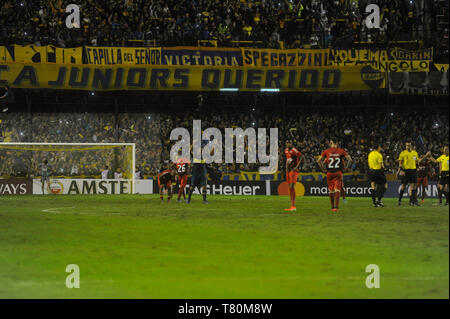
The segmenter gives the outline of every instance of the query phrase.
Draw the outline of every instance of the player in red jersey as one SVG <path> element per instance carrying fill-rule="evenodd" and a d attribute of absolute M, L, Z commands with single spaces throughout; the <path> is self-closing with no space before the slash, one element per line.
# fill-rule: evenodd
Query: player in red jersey
<path fill-rule="evenodd" d="M 177 202 L 181 202 L 181 196 L 183 196 L 183 199 L 186 200 L 185 187 L 186 187 L 189 173 L 190 166 L 190 162 L 188 159 L 180 157 L 175 163 L 175 167 L 177 175 L 177 179 L 179 186 Z"/>
<path fill-rule="evenodd" d="M 428 187 L 428 178 L 432 176 L 432 173 L 431 162 L 428 158 L 424 158 L 418 165 L 417 174 L 418 177 L 417 186 L 421 188 L 421 202 L 424 203 L 425 195 L 425 188 Z"/>
<path fill-rule="evenodd" d="M 160 173 L 159 173 L 157 178 L 159 189 L 159 191 L 161 202 L 164 202 L 163 196 L 164 192 L 166 189 L 168 194 L 168 198 L 167 202 L 170 202 L 172 195 L 172 184 L 174 183 L 175 179 L 175 170 L 171 168 L 164 170 Z"/>
<path fill-rule="evenodd" d="M 332 139 L 330 142 L 330 148 L 326 149 L 321 155 L 319 159 L 317 160 L 318 164 L 322 170 L 327 172 L 327 180 L 332 211 L 334 212 L 338 212 L 339 206 L 339 200 L 343 182 L 343 170 L 350 165 L 352 160 L 351 158 L 344 149 L 338 147 L 338 143 Z"/>
<path fill-rule="evenodd" d="M 297 181 L 298 175 L 299 170 L 298 169 L 301 162 L 301 158 L 302 154 L 294 147 L 291 141 L 286 141 L 286 147 L 284 153 L 286 157 L 286 179 L 288 184 L 290 197 L 291 201 L 291 207 L 284 210 L 287 211 L 296 211 L 295 200 L 296 195 L 295 192 L 295 185 Z"/>

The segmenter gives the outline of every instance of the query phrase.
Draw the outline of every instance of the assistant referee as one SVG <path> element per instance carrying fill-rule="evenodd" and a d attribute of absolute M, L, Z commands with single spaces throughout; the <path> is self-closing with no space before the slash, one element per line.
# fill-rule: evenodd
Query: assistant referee
<path fill-rule="evenodd" d="M 387 188 L 387 183 L 385 174 L 384 170 L 383 155 L 381 154 L 382 150 L 382 145 L 376 145 L 373 151 L 369 153 L 368 158 L 369 172 L 368 176 L 371 187 L 370 191 L 372 196 L 373 206 L 376 207 L 384 207 L 382 200 L 381 200 Z"/>
<path fill-rule="evenodd" d="M 438 188 L 439 200 L 439 204 L 442 205 L 442 192 L 446 198 L 446 207 L 449 203 L 449 147 L 445 146 L 443 149 L 443 154 L 437 159 L 432 158 L 434 157 L 429 156 L 430 160 L 435 163 L 439 163 L 439 179 Z"/>
<path fill-rule="evenodd" d="M 412 149 L 412 142 L 405 142 L 406 149 L 400 153 L 398 160 L 399 162 L 399 166 L 397 174 L 401 177 L 401 188 L 399 193 L 398 204 L 400 207 L 403 194 L 407 184 L 411 185 L 410 186 L 410 206 L 419 206 L 417 198 L 417 167 L 422 158 L 419 159 L 418 153 Z M 425 155 L 428 156 L 428 153 Z"/>

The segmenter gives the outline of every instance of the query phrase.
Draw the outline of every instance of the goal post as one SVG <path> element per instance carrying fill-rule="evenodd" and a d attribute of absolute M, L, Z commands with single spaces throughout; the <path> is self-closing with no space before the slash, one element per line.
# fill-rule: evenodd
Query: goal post
<path fill-rule="evenodd" d="M 23 143 L 9 143 L 0 143 L 0 178 L 23 178 L 40 179 L 42 176 L 40 169 L 44 161 L 47 160 L 49 168 L 49 175 L 50 179 L 90 179 L 88 180 L 102 179 L 102 172 L 108 167 L 110 172 L 106 179 L 111 180 L 117 179 L 128 182 L 130 189 L 129 193 L 135 194 L 135 167 L 136 163 L 135 152 L 135 143 Z"/>

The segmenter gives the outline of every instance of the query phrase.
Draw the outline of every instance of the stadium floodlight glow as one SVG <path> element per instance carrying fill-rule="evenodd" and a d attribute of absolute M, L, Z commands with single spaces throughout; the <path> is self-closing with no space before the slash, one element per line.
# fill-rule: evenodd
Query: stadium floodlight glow
<path fill-rule="evenodd" d="M 236 92 L 240 90 L 237 88 L 221 88 L 220 91 L 225 92 Z"/>
<path fill-rule="evenodd" d="M 263 92 L 272 92 L 277 93 L 275 92 L 280 92 L 280 89 L 278 88 L 261 88 L 260 91 Z"/>

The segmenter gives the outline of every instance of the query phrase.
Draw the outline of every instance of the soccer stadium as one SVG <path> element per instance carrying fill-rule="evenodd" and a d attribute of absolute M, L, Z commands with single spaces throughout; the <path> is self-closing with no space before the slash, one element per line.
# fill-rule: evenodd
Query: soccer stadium
<path fill-rule="evenodd" d="M 0 13 L 0 299 L 449 299 L 449 80 L 449 1 L 433 0 L 222 0 L 1 0 Z"/>

